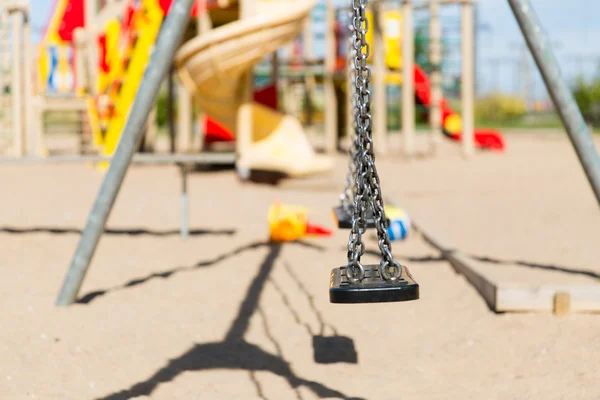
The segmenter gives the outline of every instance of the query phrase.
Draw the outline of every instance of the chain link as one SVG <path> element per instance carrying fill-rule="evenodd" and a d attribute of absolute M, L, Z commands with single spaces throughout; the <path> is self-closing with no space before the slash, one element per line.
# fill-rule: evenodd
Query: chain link
<path fill-rule="evenodd" d="M 387 228 L 387 220 L 385 216 L 383 198 L 378 174 L 375 166 L 372 135 L 371 92 L 369 87 L 371 76 L 371 70 L 367 63 L 370 53 L 370 46 L 366 39 L 366 34 L 369 28 L 366 13 L 368 0 L 352 0 L 352 41 L 354 60 L 354 89 L 356 137 L 356 152 L 354 172 L 354 183 L 355 187 L 354 204 L 351 233 L 348 243 L 348 261 L 346 272 L 348 280 L 352 283 L 360 282 L 364 277 L 364 268 L 359 260 L 365 251 L 365 245 L 362 237 L 366 230 L 366 212 L 368 208 L 372 209 L 376 226 L 379 247 L 382 257 L 379 267 L 380 276 L 385 280 L 394 281 L 401 276 L 401 265 L 393 259 Z"/>

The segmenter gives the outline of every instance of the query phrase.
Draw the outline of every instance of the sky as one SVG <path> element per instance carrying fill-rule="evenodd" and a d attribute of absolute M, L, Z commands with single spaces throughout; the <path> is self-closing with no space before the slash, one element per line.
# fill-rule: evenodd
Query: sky
<path fill-rule="evenodd" d="M 555 47 L 556 55 L 565 76 L 572 78 L 581 73 L 589 78 L 597 71 L 600 58 L 600 6 L 600 0 L 530 0 L 543 27 Z M 522 88 L 526 69 L 519 68 L 519 62 L 522 58 L 523 39 L 507 1 L 503 0 L 478 0 L 477 4 L 478 18 L 478 44 L 477 48 L 478 68 L 478 86 L 485 91 L 496 89 L 507 91 L 516 91 Z M 32 20 L 34 33 L 40 34 L 48 19 L 55 0 L 29 0 L 36 6 L 32 8 Z M 459 21 L 460 12 L 458 6 L 445 6 L 442 12 L 442 18 L 447 28 L 456 27 Z M 531 59 L 526 56 L 529 60 L 533 85 L 536 96 L 544 96 L 544 91 L 539 77 L 532 66 Z M 334 0 L 338 6 L 346 6 L 350 0 Z M 456 57 L 460 55 L 460 46 L 452 50 L 457 52 Z"/>

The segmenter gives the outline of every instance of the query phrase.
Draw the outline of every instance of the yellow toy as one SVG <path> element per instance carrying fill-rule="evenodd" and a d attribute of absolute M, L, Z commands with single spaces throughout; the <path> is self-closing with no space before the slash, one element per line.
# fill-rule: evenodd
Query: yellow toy
<path fill-rule="evenodd" d="M 284 205 L 277 201 L 268 209 L 268 219 L 270 236 L 270 240 L 274 242 L 285 242 L 297 240 L 308 235 L 321 236 L 330 236 L 332 232 L 322 227 L 310 224 L 307 218 L 308 211 L 306 207 L 295 205 Z"/>

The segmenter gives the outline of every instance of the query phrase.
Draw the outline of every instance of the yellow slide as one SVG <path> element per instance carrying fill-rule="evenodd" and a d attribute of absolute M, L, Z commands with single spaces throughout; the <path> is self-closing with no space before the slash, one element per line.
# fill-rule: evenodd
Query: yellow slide
<path fill-rule="evenodd" d="M 251 144 L 239 155 L 238 167 L 283 173 L 291 177 L 298 177 L 327 172 L 333 168 L 333 160 L 315 153 L 303 130 L 301 123 L 291 116 L 282 114 L 255 103 L 243 105 L 244 77 L 249 70 L 266 56 L 296 38 L 300 34 L 316 0 L 262 0 L 258 2 L 256 16 L 224 25 L 185 43 L 176 54 L 175 64 L 183 84 L 193 95 L 197 103 L 208 115 L 217 120 L 233 132 L 236 132 L 236 122 L 240 107 L 250 107 L 252 116 L 252 131 Z"/>

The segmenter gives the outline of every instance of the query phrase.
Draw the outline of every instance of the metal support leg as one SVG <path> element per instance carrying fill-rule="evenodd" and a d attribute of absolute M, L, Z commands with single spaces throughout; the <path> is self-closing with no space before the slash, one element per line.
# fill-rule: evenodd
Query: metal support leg
<path fill-rule="evenodd" d="M 188 178 L 189 166 L 185 164 L 181 164 L 180 167 L 182 183 L 181 200 L 181 221 L 180 230 L 181 238 L 185 240 L 189 238 L 189 210 L 188 187 Z"/>
<path fill-rule="evenodd" d="M 600 205 L 600 160 L 590 133 L 585 121 L 565 80 L 561 75 L 561 71 L 550 46 L 550 42 L 545 35 L 538 21 L 532 6 L 529 0 L 508 0 L 525 39 L 544 80 L 546 86 L 569 137 Z"/>
<path fill-rule="evenodd" d="M 162 81 L 169 71 L 174 56 L 190 18 L 191 10 L 195 0 L 174 0 L 158 37 L 155 48 L 134 102 L 130 114 L 111 162 L 91 212 L 61 289 L 57 302 L 57 306 L 66 306 L 71 304 L 75 301 L 86 274 L 112 208 L 142 134 L 149 115 L 154 105 Z"/>
<path fill-rule="evenodd" d="M 176 135 L 175 106 L 175 96 L 174 67 L 172 67 L 168 74 L 167 82 L 168 100 L 167 102 L 168 104 L 167 108 L 169 124 L 170 152 L 174 154 L 176 151 Z"/>

